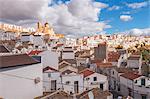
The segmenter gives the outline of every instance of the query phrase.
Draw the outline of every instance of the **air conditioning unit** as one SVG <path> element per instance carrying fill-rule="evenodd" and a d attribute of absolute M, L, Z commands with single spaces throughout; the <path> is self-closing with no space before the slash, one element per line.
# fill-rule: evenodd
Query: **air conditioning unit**
<path fill-rule="evenodd" d="M 35 84 L 39 83 L 41 81 L 40 77 L 38 77 L 34 79 Z"/>

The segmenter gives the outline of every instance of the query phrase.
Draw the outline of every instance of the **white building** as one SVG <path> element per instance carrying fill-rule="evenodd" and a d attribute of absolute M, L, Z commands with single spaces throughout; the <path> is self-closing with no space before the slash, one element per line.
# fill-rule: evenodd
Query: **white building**
<path fill-rule="evenodd" d="M 62 59 L 75 59 L 75 54 L 73 49 L 71 48 L 73 47 L 65 47 L 62 52 Z"/>
<path fill-rule="evenodd" d="M 17 36 L 17 33 L 16 33 L 9 31 L 4 31 L 0 30 L 0 40 L 15 40 Z"/>
<path fill-rule="evenodd" d="M 42 67 L 41 63 L 38 62 L 27 55 L 25 54 L 20 54 L 16 55 L 10 55 L 0 56 L 1 61 L 0 68 L 0 96 L 5 99 L 32 99 L 38 96 L 43 94 L 42 81 Z"/>
<path fill-rule="evenodd" d="M 22 34 L 20 40 L 21 38 L 21 42 L 29 42 L 33 43 L 34 36 L 33 35 L 25 34 L 23 36 Z"/>
<path fill-rule="evenodd" d="M 127 67 L 131 68 L 138 69 L 141 67 L 142 63 L 142 59 L 141 55 L 132 55 L 128 58 L 127 63 Z"/>
<path fill-rule="evenodd" d="M 47 50 L 48 51 L 44 51 L 40 53 L 39 52 L 39 56 L 41 56 L 41 62 L 44 68 L 45 67 L 50 66 L 51 67 L 57 70 L 58 70 L 58 57 L 59 57 L 58 53 Z"/>
<path fill-rule="evenodd" d="M 84 91 L 84 87 L 82 86 L 84 86 L 83 81 L 83 75 L 82 74 L 78 74 L 72 71 L 68 70 L 67 70 L 63 72 L 62 77 L 62 82 L 64 91 L 66 91 L 66 92 L 71 94 L 76 93 L 80 93 Z"/>
<path fill-rule="evenodd" d="M 93 88 L 99 88 L 104 91 L 107 90 L 108 90 L 108 81 L 107 76 L 105 76 L 101 74 L 95 72 L 87 68 L 87 69 L 84 70 L 79 73 L 84 75 L 84 90 L 92 89 Z"/>
<path fill-rule="evenodd" d="M 44 39 L 42 35 L 34 35 L 33 42 L 34 45 L 37 46 L 45 46 L 45 44 Z"/>
<path fill-rule="evenodd" d="M 42 35 L 35 35 L 23 34 L 25 35 L 21 35 L 21 42 L 29 42 L 33 44 L 34 44 L 35 48 L 37 46 L 45 46 L 45 44 L 44 39 Z"/>
<path fill-rule="evenodd" d="M 135 99 L 149 99 L 150 97 L 150 82 L 149 78 L 147 78 L 143 76 L 136 74 L 132 72 L 133 73 L 125 73 L 120 76 L 120 90 L 122 95 L 126 96 L 130 96 L 134 98 Z"/>
<path fill-rule="evenodd" d="M 43 80 L 44 80 L 43 84 L 43 88 L 44 90 L 42 91 L 46 92 L 50 92 L 55 91 L 61 89 L 62 89 L 61 79 L 61 75 L 60 77 L 61 73 L 59 71 L 53 68 L 48 66 L 49 67 L 45 67 L 43 70 Z"/>

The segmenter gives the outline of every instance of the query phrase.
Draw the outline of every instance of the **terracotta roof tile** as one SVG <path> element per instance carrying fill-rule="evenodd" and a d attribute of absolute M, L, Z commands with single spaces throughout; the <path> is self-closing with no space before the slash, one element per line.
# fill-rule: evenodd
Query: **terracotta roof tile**
<path fill-rule="evenodd" d="M 133 80 L 141 76 L 142 75 L 140 75 L 136 73 L 132 72 L 128 73 L 130 72 L 126 73 L 125 73 L 121 75 L 123 77 L 128 79 Z"/>
<path fill-rule="evenodd" d="M 128 60 L 139 60 L 140 58 L 140 56 L 132 55 L 129 57 L 128 56 Z"/>
<path fill-rule="evenodd" d="M 42 52 L 44 51 L 34 50 L 32 50 L 32 51 L 27 54 L 30 55 L 37 55 Z"/>
<path fill-rule="evenodd" d="M 90 61 L 92 62 L 90 63 L 102 63 L 103 60 L 101 59 L 95 59 Z"/>
<path fill-rule="evenodd" d="M 79 99 L 90 99 L 90 97 L 88 95 L 89 92 L 92 92 L 94 97 L 94 99 L 107 99 L 107 96 L 111 96 L 112 94 L 108 91 L 102 91 L 101 89 L 97 88 L 93 88 L 93 89 L 85 91 L 80 94 L 79 93 L 76 97 Z"/>
<path fill-rule="evenodd" d="M 96 63 L 97 67 L 100 68 L 111 68 L 113 66 L 112 63 Z"/>
<path fill-rule="evenodd" d="M 126 68 L 116 68 L 116 71 L 119 73 L 126 73 L 133 72 L 132 69 Z"/>
<path fill-rule="evenodd" d="M 85 69 L 79 73 L 82 74 L 83 74 L 85 78 L 86 77 L 89 76 L 95 73 L 95 72 L 87 68 Z"/>

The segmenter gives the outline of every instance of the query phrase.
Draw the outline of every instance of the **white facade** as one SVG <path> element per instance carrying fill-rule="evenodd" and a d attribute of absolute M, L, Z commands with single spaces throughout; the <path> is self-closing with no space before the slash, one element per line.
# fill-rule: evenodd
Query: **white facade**
<path fill-rule="evenodd" d="M 22 35 L 21 37 L 21 41 L 24 42 L 29 42 L 33 43 L 34 36 L 32 35 Z"/>
<path fill-rule="evenodd" d="M 139 60 L 127 60 L 127 67 L 132 68 L 137 68 L 137 70 L 140 66 L 141 68 L 142 62 L 142 58 L 139 58 Z"/>
<path fill-rule="evenodd" d="M 81 64 L 85 64 L 89 63 L 89 58 L 76 58 L 77 62 L 77 66 L 80 66 Z"/>
<path fill-rule="evenodd" d="M 149 99 L 150 97 L 150 88 L 149 87 L 141 86 L 141 84 L 140 85 L 140 86 L 136 84 L 135 85 L 135 80 L 137 79 L 131 80 L 127 79 L 121 76 L 120 77 L 120 84 L 121 94 L 127 96 L 128 96 L 130 92 L 129 93 L 129 88 L 131 90 L 131 94 L 133 98 L 138 99 L 142 99 L 143 94 L 144 95 L 148 98 L 145 99 Z M 146 83 L 149 84 L 149 82 L 147 79 Z M 141 83 L 140 81 L 137 81 L 137 83 Z"/>
<path fill-rule="evenodd" d="M 46 82 L 43 82 L 43 91 L 46 92 L 54 91 L 55 87 L 54 90 L 52 87 L 56 86 L 56 90 L 61 89 L 62 88 L 61 81 L 60 72 L 44 72 L 43 75 L 43 80 Z M 50 82 L 55 81 L 56 81 L 56 85 L 54 85 Z"/>
<path fill-rule="evenodd" d="M 42 86 L 43 84 L 42 79 L 43 81 L 42 76 L 42 65 L 40 64 L 36 64 L 32 65 L 18 68 L 10 69 L 11 70 L 1 71 L 0 74 L 0 96 L 5 99 L 34 99 L 34 98 L 43 94 L 43 90 Z M 33 80 L 37 78 L 38 77 L 40 78 L 40 82 L 38 83 L 33 82 L 35 81 Z M 9 76 L 11 75 L 16 75 L 14 76 Z M 8 74 L 9 75 L 4 75 L 4 74 Z M 27 79 L 27 78 L 31 78 L 32 79 Z M 25 78 L 20 78 L 23 77 Z M 16 77 L 17 76 L 19 77 Z"/>
<path fill-rule="evenodd" d="M 150 88 L 150 78 L 148 77 L 142 76 L 134 80 L 135 84 L 136 85 L 148 87 Z M 142 83 L 142 79 L 145 79 L 145 85 L 140 84 Z"/>
<path fill-rule="evenodd" d="M 10 32 L 0 31 L 0 40 L 15 40 L 17 36 L 16 33 L 12 32 Z"/>
<path fill-rule="evenodd" d="M 79 93 L 83 92 L 84 88 L 83 85 L 84 87 L 83 82 L 83 75 L 82 74 L 70 73 L 71 74 L 62 75 L 62 79 L 63 87 L 64 91 L 65 91 L 71 94 L 72 93 L 76 93 L 75 90 L 75 83 L 74 85 L 75 81 L 78 81 L 78 93 Z"/>
<path fill-rule="evenodd" d="M 101 74 L 98 74 L 98 73 L 94 73 L 84 78 L 84 87 L 85 89 L 84 90 L 91 89 L 91 88 L 97 88 L 97 87 L 100 88 L 100 84 L 103 84 L 101 86 L 103 86 L 103 88 L 101 88 L 103 90 L 105 91 L 105 90 L 108 90 L 108 80 L 107 80 L 107 76 L 105 76 Z M 94 80 L 94 77 L 96 80 Z M 95 77 L 96 77 L 96 78 Z"/>
<path fill-rule="evenodd" d="M 44 38 L 40 35 L 34 35 L 33 42 L 34 45 L 37 46 L 44 46 L 45 45 L 44 40 Z"/>
<path fill-rule="evenodd" d="M 49 66 L 57 70 L 58 70 L 58 59 L 59 55 L 55 52 L 53 52 L 48 50 L 43 52 L 42 51 L 39 55 L 41 56 L 41 62 L 43 66 L 43 68 Z"/>
<path fill-rule="evenodd" d="M 75 59 L 75 55 L 73 51 L 71 52 L 67 51 L 69 52 L 65 51 L 67 52 L 63 51 L 62 54 L 62 59 Z"/>

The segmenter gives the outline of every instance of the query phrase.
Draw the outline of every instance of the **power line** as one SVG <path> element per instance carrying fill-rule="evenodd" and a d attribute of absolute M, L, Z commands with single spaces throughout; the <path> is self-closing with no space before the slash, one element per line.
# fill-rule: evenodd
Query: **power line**
<path fill-rule="evenodd" d="M 22 79 L 31 80 L 35 81 L 35 79 L 21 76 L 14 75 L 5 73 L 0 73 L 2 75 L 11 76 L 9 77 L 14 77 Z M 56 84 L 68 86 L 75 86 L 70 84 L 69 85 L 64 83 L 56 83 Z M 45 83 L 49 83 L 51 81 L 40 80 Z M 91 87 L 79 86 L 77 87 L 86 88 L 93 88 Z"/>

